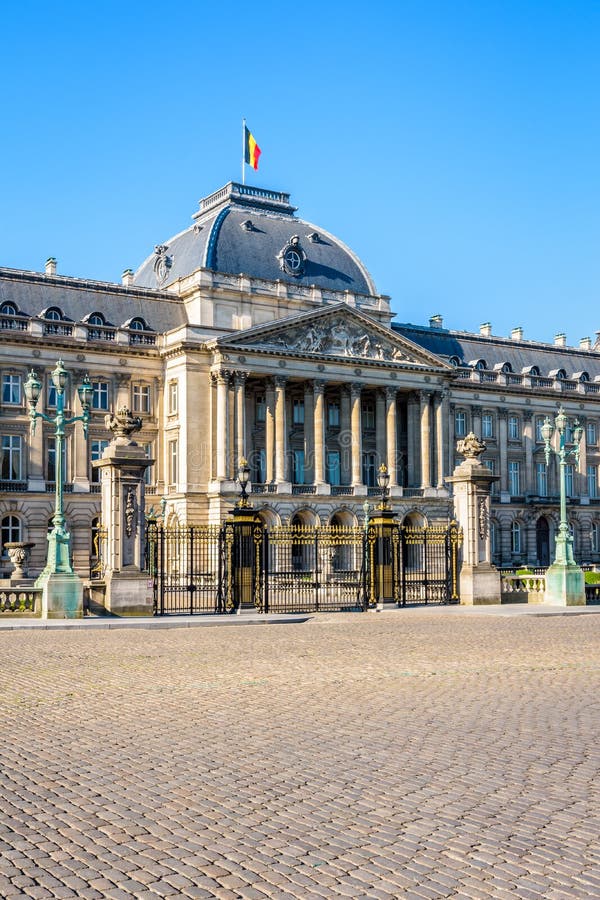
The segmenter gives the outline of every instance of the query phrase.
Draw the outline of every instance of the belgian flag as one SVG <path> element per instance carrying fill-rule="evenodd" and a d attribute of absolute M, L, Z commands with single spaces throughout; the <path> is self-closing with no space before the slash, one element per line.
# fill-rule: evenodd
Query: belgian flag
<path fill-rule="evenodd" d="M 258 163 L 261 151 L 254 137 L 248 128 L 244 124 L 245 154 L 245 160 L 246 164 L 250 165 L 254 170 L 258 170 Z"/>

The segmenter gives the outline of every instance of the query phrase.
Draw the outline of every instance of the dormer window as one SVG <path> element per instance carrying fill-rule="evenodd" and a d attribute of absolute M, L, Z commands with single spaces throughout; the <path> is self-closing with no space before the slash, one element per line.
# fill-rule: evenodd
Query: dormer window
<path fill-rule="evenodd" d="M 485 360 L 481 358 L 479 359 L 469 361 L 469 366 L 474 369 L 479 371 L 483 371 L 487 370 L 487 364 Z"/>
<path fill-rule="evenodd" d="M 512 365 L 508 362 L 501 362 L 494 365 L 494 371 L 499 372 L 503 374 L 507 374 L 512 373 L 513 369 L 512 370 Z"/>
<path fill-rule="evenodd" d="M 130 331 L 130 344 L 138 344 L 154 345 L 156 342 L 156 335 L 142 317 L 136 317 L 125 323 L 124 327 Z"/>
<path fill-rule="evenodd" d="M 562 368 L 557 369 L 549 371 L 549 377 L 554 378 L 557 380 L 565 380 L 567 376 L 566 370 Z"/>
<path fill-rule="evenodd" d="M 115 328 L 111 324 L 107 322 L 103 314 L 98 312 L 95 312 L 87 316 L 82 320 L 88 325 L 88 340 L 102 340 L 115 341 Z"/>
<path fill-rule="evenodd" d="M 16 304 L 9 302 L 4 302 L 0 307 L 0 328 L 14 330 L 27 330 L 27 318 L 19 314 Z"/>
<path fill-rule="evenodd" d="M 585 383 L 590 381 L 590 374 L 586 371 L 582 371 L 578 372 L 574 372 L 572 376 L 572 380 L 577 381 L 581 383 Z"/>
<path fill-rule="evenodd" d="M 64 315 L 60 308 L 56 307 L 49 307 L 41 313 L 45 321 L 44 328 L 44 335 L 50 335 L 71 336 L 73 329 L 71 324 L 64 324 L 70 321 Z"/>
<path fill-rule="evenodd" d="M 540 369 L 536 364 L 531 366 L 526 366 L 521 369 L 522 374 L 536 377 L 540 377 Z"/>
<path fill-rule="evenodd" d="M 451 356 L 448 360 L 449 364 L 453 366 L 453 367 L 457 367 L 461 365 L 461 363 L 459 357 L 455 356 Z"/>

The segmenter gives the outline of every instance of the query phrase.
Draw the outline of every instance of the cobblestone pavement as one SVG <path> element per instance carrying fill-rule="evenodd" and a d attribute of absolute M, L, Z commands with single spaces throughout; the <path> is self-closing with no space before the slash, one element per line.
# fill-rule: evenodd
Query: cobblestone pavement
<path fill-rule="evenodd" d="M 455 616 L 441 613 L 405 616 L 400 611 L 315 617 L 307 623 L 264 627 L 1 633 L 0 896 L 113 898 L 190 897 L 244 898 L 361 897 L 573 898 L 600 897 L 600 651 L 600 616 L 514 617 Z"/>

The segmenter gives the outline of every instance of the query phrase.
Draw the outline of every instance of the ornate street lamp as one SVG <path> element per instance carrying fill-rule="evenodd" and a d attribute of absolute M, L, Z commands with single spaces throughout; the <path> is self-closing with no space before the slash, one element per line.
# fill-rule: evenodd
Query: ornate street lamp
<path fill-rule="evenodd" d="M 548 466 L 553 452 L 559 461 L 560 514 L 559 530 L 556 540 L 555 560 L 546 573 L 546 597 L 548 601 L 565 605 L 585 605 L 585 588 L 583 572 L 573 558 L 573 540 L 567 519 L 566 498 L 566 467 L 568 458 L 572 457 L 579 464 L 580 443 L 584 430 L 576 419 L 572 434 L 573 447 L 566 447 L 568 419 L 561 405 L 552 425 L 550 417 L 546 417 L 541 429 L 545 452 L 546 466 Z M 553 448 L 551 442 L 555 429 L 558 435 L 558 448 Z"/>
<path fill-rule="evenodd" d="M 377 507 L 381 510 L 388 510 L 388 505 L 387 501 L 389 490 L 390 476 L 386 464 L 381 464 L 378 470 L 377 480 L 381 493 L 380 505 Z"/>
<path fill-rule="evenodd" d="M 238 474 L 238 483 L 240 484 L 241 494 L 236 504 L 237 509 L 246 509 L 250 507 L 250 505 L 247 494 L 247 487 L 250 476 L 250 468 L 246 459 L 243 457 L 239 459 Z"/>
<path fill-rule="evenodd" d="M 32 369 L 24 385 L 24 391 L 29 409 L 30 425 L 31 433 L 34 434 L 37 419 L 41 419 L 55 426 L 55 509 L 53 519 L 53 527 L 48 536 L 48 554 L 46 566 L 36 582 L 37 586 L 44 586 L 50 576 L 57 575 L 75 576 L 70 561 L 70 534 L 66 531 L 63 504 L 64 481 L 65 475 L 63 464 L 63 447 L 65 435 L 65 427 L 79 421 L 83 423 L 84 436 L 87 437 L 92 395 L 92 387 L 87 374 L 77 389 L 82 409 L 82 415 L 69 417 L 65 417 L 65 390 L 68 378 L 68 374 L 60 359 L 51 375 L 56 394 L 56 415 L 52 417 L 43 412 L 38 412 L 36 408 L 42 388 L 42 384 Z"/>

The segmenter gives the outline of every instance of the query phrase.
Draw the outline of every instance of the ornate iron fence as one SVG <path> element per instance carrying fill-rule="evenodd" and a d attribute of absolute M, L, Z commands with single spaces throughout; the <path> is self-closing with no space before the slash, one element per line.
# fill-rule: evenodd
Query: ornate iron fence
<path fill-rule="evenodd" d="M 361 611 L 387 601 L 401 605 L 457 602 L 459 598 L 459 553 L 462 535 L 457 525 L 417 528 L 400 525 L 392 520 L 369 523 L 368 527 L 287 525 L 265 528 L 259 519 L 252 515 L 228 521 L 222 526 L 185 526 L 165 528 L 154 520 L 149 521 L 147 535 L 147 568 L 153 580 L 155 615 L 233 612 L 240 608 L 254 609 L 260 612 L 295 613 L 326 611 Z"/>

